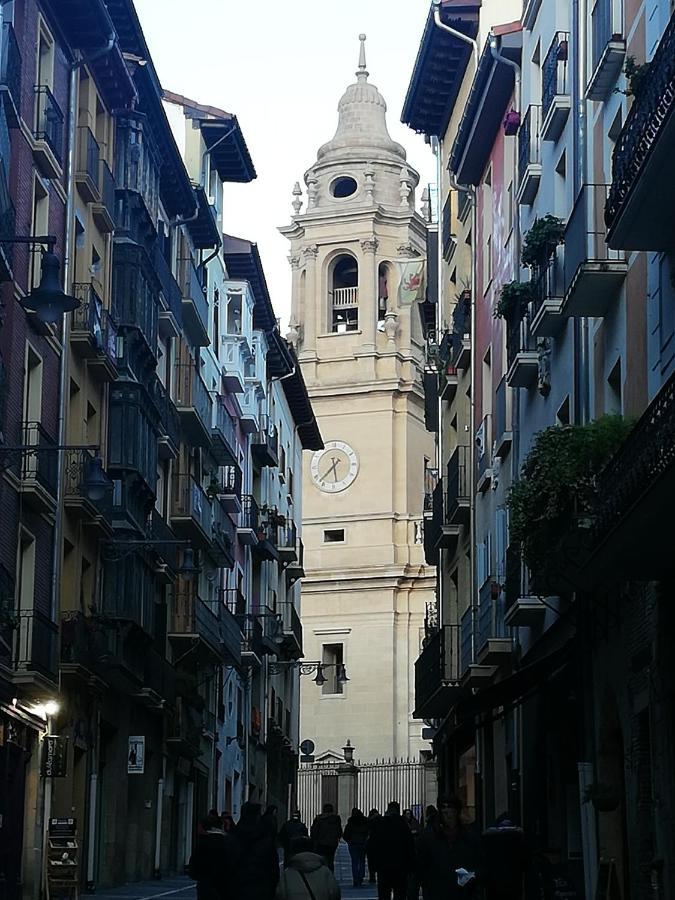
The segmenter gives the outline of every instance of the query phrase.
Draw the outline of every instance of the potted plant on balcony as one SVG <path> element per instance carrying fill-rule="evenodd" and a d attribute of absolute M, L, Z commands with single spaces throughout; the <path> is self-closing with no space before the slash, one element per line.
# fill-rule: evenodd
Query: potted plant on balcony
<path fill-rule="evenodd" d="M 536 218 L 533 224 L 525 236 L 521 256 L 522 264 L 529 268 L 536 268 L 545 267 L 555 251 L 557 246 L 564 243 L 565 226 L 561 218 L 548 214 L 541 218 Z"/>
<path fill-rule="evenodd" d="M 586 425 L 552 426 L 538 433 L 523 466 L 520 479 L 512 486 L 508 499 L 512 538 L 521 545 L 524 561 L 532 573 L 539 593 L 569 591 L 575 575 L 589 550 L 589 533 L 592 528 L 597 501 L 596 477 L 627 436 L 633 423 L 616 415 L 608 415 Z"/>
<path fill-rule="evenodd" d="M 642 64 L 637 64 L 634 56 L 628 56 L 626 59 L 623 72 L 627 80 L 627 85 L 626 89 L 616 88 L 614 92 L 624 94 L 625 96 L 638 98 L 645 89 L 648 82 L 652 63 L 646 62 Z"/>
<path fill-rule="evenodd" d="M 532 299 L 532 290 L 530 282 L 522 282 L 514 280 L 503 285 L 501 290 L 499 299 L 494 308 L 493 314 L 495 318 L 501 318 L 506 320 L 510 320 L 515 316 L 521 318 L 527 306 Z"/>
<path fill-rule="evenodd" d="M 520 113 L 516 109 L 511 109 L 506 113 L 503 124 L 505 135 L 510 136 L 516 135 L 519 129 L 521 121 Z"/>

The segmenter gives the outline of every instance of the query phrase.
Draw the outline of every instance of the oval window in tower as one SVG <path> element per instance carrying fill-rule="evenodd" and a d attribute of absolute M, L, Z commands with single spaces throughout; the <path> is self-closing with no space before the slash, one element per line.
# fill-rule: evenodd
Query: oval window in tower
<path fill-rule="evenodd" d="M 356 180 L 350 176 L 342 176 L 335 179 L 332 183 L 330 189 L 332 196 L 339 199 L 350 197 L 356 192 L 358 186 Z"/>

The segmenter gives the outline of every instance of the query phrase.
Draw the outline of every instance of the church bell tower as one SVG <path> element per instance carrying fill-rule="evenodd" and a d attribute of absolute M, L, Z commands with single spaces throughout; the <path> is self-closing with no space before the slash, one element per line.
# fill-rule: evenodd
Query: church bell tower
<path fill-rule="evenodd" d="M 347 88 L 338 105 L 338 125 L 334 137 L 322 146 L 305 176 L 306 194 L 295 184 L 292 223 L 280 230 L 291 242 L 292 306 L 289 335 L 296 348 L 326 447 L 306 461 L 303 479 L 303 529 L 306 577 L 303 582 L 302 613 L 305 659 L 322 661 L 324 684 L 302 678 L 301 738 L 314 741 L 316 759 L 340 757 L 347 738 L 356 748 L 356 758 L 415 757 L 426 745 L 421 738 L 421 722 L 414 720 L 414 663 L 419 653 L 426 604 L 432 602 L 436 572 L 425 565 L 421 534 L 425 463 L 433 459 L 433 439 L 425 430 L 422 379 L 424 347 L 417 298 L 401 289 L 402 274 L 420 270 L 426 251 L 426 224 L 414 208 L 419 175 L 407 162 L 405 149 L 390 137 L 386 122 L 386 103 L 366 70 L 365 35 L 361 35 L 356 81 Z"/>

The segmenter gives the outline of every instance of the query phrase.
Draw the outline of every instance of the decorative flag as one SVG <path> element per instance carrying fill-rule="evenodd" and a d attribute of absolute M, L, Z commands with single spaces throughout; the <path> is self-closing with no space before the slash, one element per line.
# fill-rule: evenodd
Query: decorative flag
<path fill-rule="evenodd" d="M 398 306 L 406 306 L 425 299 L 426 271 L 426 260 L 417 258 L 396 261 L 399 278 Z"/>

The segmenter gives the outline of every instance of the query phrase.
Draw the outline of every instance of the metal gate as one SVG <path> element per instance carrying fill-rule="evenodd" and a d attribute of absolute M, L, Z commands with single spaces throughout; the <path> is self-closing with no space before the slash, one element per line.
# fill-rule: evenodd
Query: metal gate
<path fill-rule="evenodd" d="M 383 814 L 389 802 L 395 800 L 399 802 L 402 810 L 410 808 L 418 819 L 427 805 L 436 802 L 435 796 L 426 797 L 426 791 L 429 780 L 429 764 L 419 760 L 391 759 L 365 763 L 356 762 L 356 805 L 367 815 L 371 808 L 376 808 Z M 320 812 L 324 803 L 332 803 L 337 810 L 337 795 L 339 768 L 335 762 L 302 765 L 298 773 L 298 804 L 304 822 L 309 825 Z"/>

